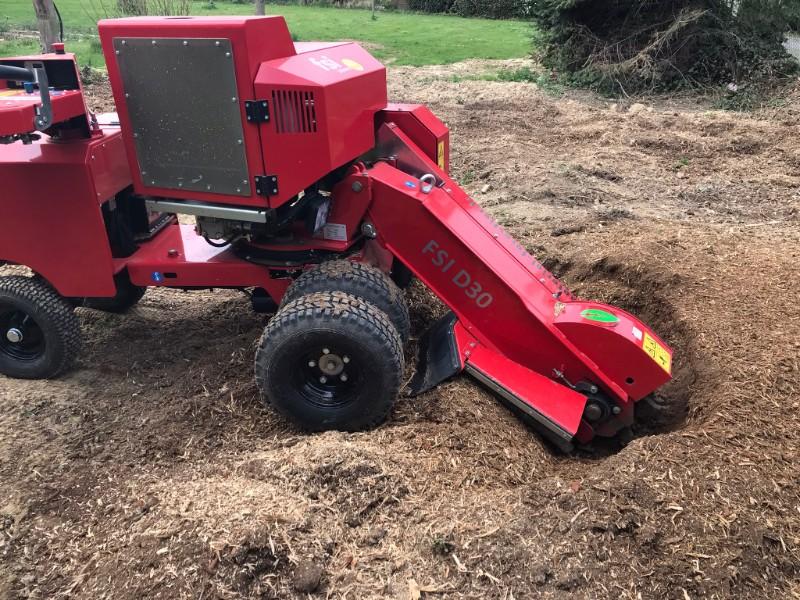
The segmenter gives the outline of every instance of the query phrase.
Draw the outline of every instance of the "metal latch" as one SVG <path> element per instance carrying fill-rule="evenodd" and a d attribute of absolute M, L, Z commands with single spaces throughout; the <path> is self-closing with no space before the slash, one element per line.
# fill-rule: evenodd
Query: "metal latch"
<path fill-rule="evenodd" d="M 278 181 L 278 177 L 274 175 L 268 176 L 258 175 L 254 177 L 256 193 L 261 196 L 269 197 L 277 195 L 279 192 Z"/>
<path fill-rule="evenodd" d="M 270 121 L 270 116 L 268 102 L 265 100 L 254 100 L 252 101 L 245 101 L 245 111 L 248 123 L 266 123 Z"/>

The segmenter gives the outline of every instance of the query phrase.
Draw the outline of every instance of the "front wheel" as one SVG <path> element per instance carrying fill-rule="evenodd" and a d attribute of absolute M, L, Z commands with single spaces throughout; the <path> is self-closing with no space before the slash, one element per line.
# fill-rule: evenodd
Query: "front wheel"
<path fill-rule="evenodd" d="M 383 422 L 390 413 L 400 387 L 404 364 L 400 335 L 386 314 L 364 300 L 341 292 L 321 292 L 303 296 L 283 306 L 267 326 L 258 348 L 255 365 L 257 383 L 269 404 L 304 429 L 310 431 L 336 430 L 355 431 L 373 428 Z"/>
<path fill-rule="evenodd" d="M 71 366 L 79 351 L 81 343 L 80 326 L 71 304 L 44 281 L 35 277 L 8 276 L 0 278 L 0 374 L 20 379 L 44 379 L 56 377 L 64 372 Z"/>

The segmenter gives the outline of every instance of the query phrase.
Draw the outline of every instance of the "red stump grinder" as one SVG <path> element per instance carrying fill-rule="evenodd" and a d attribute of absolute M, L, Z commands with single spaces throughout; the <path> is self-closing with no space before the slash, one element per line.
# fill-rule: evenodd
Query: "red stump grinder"
<path fill-rule="evenodd" d="M 0 277 L 0 374 L 22 378 L 52 378 L 68 370 L 81 344 L 75 306 L 121 312 L 135 305 L 148 287 L 245 289 L 256 311 L 276 313 L 267 326 L 255 356 L 256 380 L 267 402 L 306 430 L 357 430 L 376 426 L 387 418 L 403 383 L 404 347 L 411 332 L 402 287 L 416 276 L 451 310 L 421 338 L 419 362 L 408 392 L 419 395 L 464 370 L 519 412 L 562 450 L 627 431 L 634 421 L 634 407 L 671 378 L 672 351 L 650 328 L 623 310 L 577 298 L 495 222 L 449 177 L 449 130 L 424 106 L 387 103 L 386 68 L 354 43 L 294 43 L 282 17 L 140 18 L 101 21 L 98 26 L 118 113 L 96 115 L 87 110 L 74 57 L 57 44 L 52 54 L 0 59 L 0 263 L 26 266 L 34 275 Z M 180 224 L 178 215 L 194 217 L 194 225 Z"/>

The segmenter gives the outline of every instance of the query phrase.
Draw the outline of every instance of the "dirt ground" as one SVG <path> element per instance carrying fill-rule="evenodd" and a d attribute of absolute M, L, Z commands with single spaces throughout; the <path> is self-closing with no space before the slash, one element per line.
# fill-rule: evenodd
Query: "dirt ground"
<path fill-rule="evenodd" d="M 126 317 L 78 309 L 86 333 L 85 351 L 75 372 L 51 382 L 0 381 L 0 597 L 9 598 L 546 598 L 800 598 L 800 310 L 800 85 L 779 108 L 748 115 L 712 111 L 688 100 L 613 104 L 587 94 L 549 95 L 532 85 L 464 79 L 493 65 L 470 63 L 450 67 L 393 69 L 390 74 L 393 99 L 428 103 L 452 128 L 454 173 L 483 206 L 582 296 L 611 302 L 638 314 L 676 347 L 676 381 L 664 392 L 669 399 L 688 402 L 688 415 L 669 430 L 643 432 L 623 450 L 559 455 L 472 381 L 463 376 L 417 399 L 401 399 L 390 423 L 370 433 L 303 435 L 261 406 L 253 379 L 251 359 L 266 318 L 252 314 L 242 294 L 154 290 Z M 425 289 L 410 290 L 414 335 L 418 337 L 440 309 Z M 92 88 L 94 106 L 109 107 L 102 84 Z"/>

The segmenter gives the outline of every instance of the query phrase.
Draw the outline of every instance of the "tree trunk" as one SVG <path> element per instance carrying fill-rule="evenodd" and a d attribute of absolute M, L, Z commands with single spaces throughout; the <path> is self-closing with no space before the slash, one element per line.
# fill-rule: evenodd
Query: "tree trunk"
<path fill-rule="evenodd" d="M 53 3 L 53 0 L 32 0 L 37 18 L 41 44 L 43 52 L 47 53 L 52 52 L 52 44 L 59 41 L 59 23 Z"/>
<path fill-rule="evenodd" d="M 255 9 L 256 15 L 262 15 L 262 17 L 265 13 L 264 0 L 256 0 L 255 5 Z"/>

